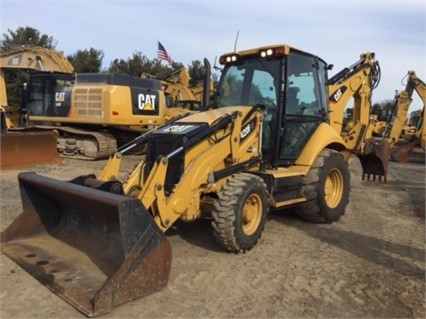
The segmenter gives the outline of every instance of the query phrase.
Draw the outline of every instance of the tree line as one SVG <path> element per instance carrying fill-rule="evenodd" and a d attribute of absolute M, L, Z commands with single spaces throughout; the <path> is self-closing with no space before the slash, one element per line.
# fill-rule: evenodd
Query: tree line
<path fill-rule="evenodd" d="M 139 77 L 143 74 L 147 74 L 160 79 L 165 79 L 174 72 L 182 68 L 184 64 L 177 62 L 166 65 L 162 64 L 160 58 L 150 59 L 140 51 L 135 51 L 132 56 L 126 59 L 120 58 L 114 59 L 107 68 L 102 69 L 103 61 L 105 55 L 103 50 L 90 47 L 89 49 L 79 49 L 73 53 L 65 56 L 73 66 L 76 73 L 95 73 L 102 72 L 128 74 Z M 3 38 L 0 44 L 0 52 L 6 52 L 20 46 L 37 46 L 59 51 L 61 51 L 56 49 L 58 42 L 53 36 L 46 34 L 42 34 L 38 29 L 28 26 L 20 26 L 16 30 L 8 29 L 6 33 L 3 33 Z M 9 92 L 8 97 L 10 104 L 14 104 L 19 103 L 19 89 L 23 83 L 28 82 L 28 73 L 23 71 L 17 71 L 9 72 L 5 70 L 5 81 Z M 205 72 L 204 66 L 200 60 L 194 60 L 186 67 L 190 76 L 190 85 L 195 86 L 204 80 Z"/>
<path fill-rule="evenodd" d="M 162 64 L 160 58 L 150 59 L 140 51 L 135 51 L 132 56 L 125 59 L 119 58 L 114 59 L 106 69 L 102 69 L 103 59 L 105 55 L 103 50 L 90 47 L 89 49 L 79 49 L 73 53 L 66 56 L 74 68 L 76 73 L 93 73 L 103 72 L 120 73 L 132 75 L 140 77 L 143 73 L 152 75 L 160 79 L 164 79 L 175 71 L 183 67 L 182 63 L 177 62 L 167 65 Z M 7 33 L 3 33 L 3 39 L 0 48 L 3 53 L 17 46 L 38 46 L 56 50 L 58 41 L 52 36 L 42 33 L 35 28 L 28 26 L 23 27 L 19 27 L 15 30 L 8 29 Z M 200 60 L 194 60 L 187 67 L 190 78 L 190 85 L 195 85 L 203 80 L 205 72 L 204 67 Z"/>

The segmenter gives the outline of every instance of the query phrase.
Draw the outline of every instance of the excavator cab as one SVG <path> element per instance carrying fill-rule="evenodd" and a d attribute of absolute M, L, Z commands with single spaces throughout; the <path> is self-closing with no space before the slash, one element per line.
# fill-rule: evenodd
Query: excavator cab
<path fill-rule="evenodd" d="M 33 166 L 39 164 L 52 164 L 61 162 L 57 149 L 57 135 L 55 131 L 45 132 L 37 132 L 27 130 L 26 123 L 27 116 L 26 112 L 27 102 L 21 97 L 21 103 L 8 103 L 14 99 L 8 99 L 8 93 L 6 87 L 5 72 L 12 72 L 18 70 L 24 70 L 32 72 L 41 72 L 49 76 L 53 76 L 56 74 L 63 74 L 72 75 L 74 68 L 62 53 L 50 49 L 39 47 L 21 47 L 17 49 L 6 50 L 0 54 L 0 107 L 6 123 L 2 128 L 1 138 L 0 169 L 13 169 Z M 43 108 L 51 104 L 40 100 L 39 107 Z"/>
<path fill-rule="evenodd" d="M 26 103 L 27 114 L 29 117 L 34 116 L 67 116 L 70 111 L 71 105 L 71 92 L 75 79 L 75 75 L 71 74 L 62 74 L 58 73 L 54 74 L 38 73 L 31 74 L 25 99 Z"/>

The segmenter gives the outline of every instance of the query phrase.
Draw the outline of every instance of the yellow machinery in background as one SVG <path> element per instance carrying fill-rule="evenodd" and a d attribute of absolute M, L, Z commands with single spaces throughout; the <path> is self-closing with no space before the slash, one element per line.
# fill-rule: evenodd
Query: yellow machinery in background
<path fill-rule="evenodd" d="M 0 102 L 1 124 L 1 156 L 0 165 L 1 169 L 8 169 L 26 167 L 37 164 L 58 163 L 60 160 L 56 147 L 57 135 L 54 131 L 40 132 L 25 132 L 21 129 L 25 124 L 26 118 L 21 105 L 9 105 L 5 80 L 5 72 L 10 72 L 18 70 L 33 72 L 40 72 L 51 75 L 72 75 L 75 69 L 62 53 L 54 50 L 41 47 L 23 47 L 0 53 Z"/>
<path fill-rule="evenodd" d="M 214 86 L 213 81 L 210 80 L 210 64 L 208 60 L 204 58 L 204 62 L 206 74 L 205 78 L 209 79 L 208 81 L 204 81 L 201 85 L 190 86 L 190 76 L 188 70 L 184 67 L 180 68 L 164 79 L 160 79 L 163 91 L 165 92 L 168 106 L 170 108 L 184 109 L 194 111 L 201 111 L 205 105 L 209 104 L 214 94 Z M 154 78 L 156 77 L 142 73 L 141 78 Z"/>
<path fill-rule="evenodd" d="M 124 74 L 102 73 L 80 73 L 75 75 L 45 74 L 32 74 L 28 86 L 26 99 L 27 117 L 32 130 L 55 130 L 58 134 L 57 143 L 58 151 L 62 157 L 95 160 L 109 157 L 117 148 L 130 142 L 141 134 L 157 127 L 174 118 L 186 113 L 199 111 L 204 101 L 195 100 L 188 87 L 189 79 L 185 70 L 173 76 L 167 81 L 143 77 L 137 77 Z M 197 107 L 185 108 L 183 103 L 195 103 Z M 207 69 L 206 76 L 206 82 L 210 82 L 210 73 Z M 206 94 L 210 94 L 207 88 Z"/>
<path fill-rule="evenodd" d="M 410 114 L 409 122 L 404 126 L 401 135 L 401 137 L 420 146 L 424 149 L 426 148 L 426 130 L 423 124 L 424 122 L 425 111 L 426 101 L 426 84 L 420 79 L 418 77 L 415 71 L 408 71 L 408 78 L 405 91 L 401 92 L 408 99 L 412 102 L 412 95 L 415 90 L 423 103 L 423 107 L 421 109 L 414 111 Z"/>

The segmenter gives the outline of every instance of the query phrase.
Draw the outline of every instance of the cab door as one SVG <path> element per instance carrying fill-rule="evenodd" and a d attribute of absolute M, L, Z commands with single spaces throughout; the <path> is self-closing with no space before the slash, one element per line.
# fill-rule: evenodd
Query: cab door
<path fill-rule="evenodd" d="M 288 165 L 294 163 L 300 154 L 306 144 L 320 123 L 327 120 L 328 114 L 328 107 L 326 91 L 326 63 L 316 57 L 307 55 L 297 52 L 290 52 L 287 58 L 286 69 L 286 79 L 284 97 L 284 110 L 281 124 L 280 143 L 280 152 L 279 159 L 280 165 Z"/>

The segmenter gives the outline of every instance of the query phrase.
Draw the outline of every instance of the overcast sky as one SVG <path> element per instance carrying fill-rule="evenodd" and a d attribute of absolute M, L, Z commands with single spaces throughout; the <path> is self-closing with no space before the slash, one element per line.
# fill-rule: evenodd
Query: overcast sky
<path fill-rule="evenodd" d="M 111 1 L 107 0 L 0 0 L 0 22 L 3 35 L 8 29 L 15 30 L 19 27 L 30 26 L 58 41 L 56 48 L 68 55 L 80 50 L 93 48 L 103 50 L 105 56 L 103 61 L 104 67 L 108 67 L 111 61 L 116 58 L 128 60 L 137 50 L 151 59 L 157 58 L 157 39 L 161 42 L 176 62 L 180 62 L 187 66 L 194 60 L 208 59 L 213 66 L 216 56 L 233 51 L 238 32 L 237 50 L 267 45 L 285 43 L 316 55 L 335 66 L 330 76 L 357 61 L 361 53 L 374 51 L 381 67 L 382 77 L 379 86 L 373 93 L 373 103 L 394 98 L 395 90 L 404 90 L 404 83 L 400 83 L 409 70 L 415 70 L 420 78 L 426 82 L 426 0 L 388 0 L 384 1 L 370 0 L 347 1 L 265 0 L 228 1 L 136 0 Z M 421 108 L 423 104 L 414 92 L 414 100 L 409 111 Z"/>

